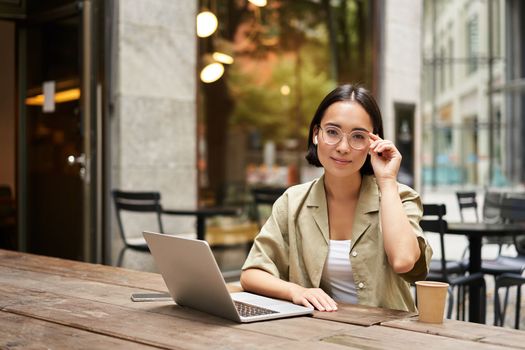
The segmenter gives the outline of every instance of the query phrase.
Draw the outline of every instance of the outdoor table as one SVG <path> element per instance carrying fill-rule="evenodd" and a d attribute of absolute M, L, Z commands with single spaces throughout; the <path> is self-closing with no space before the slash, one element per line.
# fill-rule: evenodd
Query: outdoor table
<path fill-rule="evenodd" d="M 482 241 L 482 237 L 487 236 L 498 236 L 513 235 L 525 233 L 525 223 L 501 223 L 467 222 L 451 222 L 447 224 L 447 233 L 452 234 L 464 235 L 468 237 L 469 243 L 469 273 L 474 273 L 481 272 L 482 262 L 481 255 Z M 469 321 L 480 323 L 484 321 L 486 315 L 481 315 L 480 300 L 478 287 L 472 286 L 472 290 L 469 294 Z"/>
<path fill-rule="evenodd" d="M 156 274 L 4 250 L 0 250 L 0 348 L 168 349 L 274 349 L 347 349 L 351 348 L 396 349 L 418 348 L 433 349 L 525 349 L 523 331 L 451 320 L 436 325 L 419 323 L 413 313 L 356 305 L 340 304 L 340 310 L 332 313 L 315 312 L 313 316 L 296 317 L 246 324 L 240 324 L 188 308 L 176 305 L 173 301 L 133 302 L 129 299 L 132 293 L 149 292 L 167 292 L 166 287 L 160 275 Z"/>
<path fill-rule="evenodd" d="M 224 207 L 203 207 L 205 208 L 189 209 L 165 209 L 161 212 L 164 214 L 173 215 L 196 216 L 197 220 L 197 239 L 201 240 L 205 240 L 206 228 L 206 220 L 208 217 L 219 216 L 234 216 L 240 214 L 240 209 L 236 208 Z"/>

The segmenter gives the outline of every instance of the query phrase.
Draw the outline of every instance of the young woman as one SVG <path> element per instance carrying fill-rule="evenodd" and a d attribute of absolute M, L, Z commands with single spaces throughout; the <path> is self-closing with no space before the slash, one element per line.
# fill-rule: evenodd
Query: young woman
<path fill-rule="evenodd" d="M 360 86 L 343 85 L 330 92 L 320 104 L 310 124 L 307 159 L 310 164 L 324 168 L 324 176 L 311 182 L 291 187 L 274 203 L 272 214 L 259 233 L 243 267 L 241 283 L 244 290 L 287 300 L 323 311 L 337 311 L 337 301 L 404 310 L 414 311 L 415 307 L 409 288 L 409 283 L 426 278 L 432 252 L 418 224 L 423 211 L 419 196 L 413 189 L 396 182 L 402 156 L 393 143 L 383 139 L 382 119 L 379 108 L 370 93 Z"/>

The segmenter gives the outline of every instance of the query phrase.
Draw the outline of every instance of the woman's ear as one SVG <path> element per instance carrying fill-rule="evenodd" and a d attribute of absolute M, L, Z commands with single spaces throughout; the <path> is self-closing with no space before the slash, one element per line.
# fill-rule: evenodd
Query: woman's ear
<path fill-rule="evenodd" d="M 313 143 L 316 147 L 318 144 L 318 140 L 319 126 L 315 126 L 313 130 Z"/>

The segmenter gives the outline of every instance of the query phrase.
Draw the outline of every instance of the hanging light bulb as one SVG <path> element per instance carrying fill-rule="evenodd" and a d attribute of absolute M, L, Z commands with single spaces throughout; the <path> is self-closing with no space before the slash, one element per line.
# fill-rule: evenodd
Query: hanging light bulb
<path fill-rule="evenodd" d="M 259 7 L 263 7 L 267 5 L 267 0 L 247 0 L 254 5 Z"/>
<path fill-rule="evenodd" d="M 216 16 L 212 12 L 208 11 L 203 11 L 198 14 L 196 22 L 197 22 L 197 35 L 200 37 L 207 37 L 213 34 L 216 30 L 218 25 L 218 21 Z"/>
<path fill-rule="evenodd" d="M 234 57 L 234 48 L 232 42 L 219 37 L 215 37 L 214 40 L 215 51 L 212 55 L 214 60 L 223 64 L 233 64 L 234 60 L 233 55 Z"/>
<path fill-rule="evenodd" d="M 208 54 L 203 57 L 203 68 L 200 73 L 200 79 L 205 83 L 211 83 L 216 81 L 221 78 L 224 73 L 224 67 L 221 63 L 214 61 L 210 54 Z"/>
<path fill-rule="evenodd" d="M 285 84 L 281 86 L 280 91 L 282 95 L 287 96 L 290 94 L 291 90 L 289 85 Z"/>
<path fill-rule="evenodd" d="M 201 81 L 205 83 L 211 83 L 216 81 L 221 78 L 224 72 L 224 66 L 220 63 L 216 62 L 208 65 L 203 68 L 200 74 Z"/>
<path fill-rule="evenodd" d="M 212 56 L 214 60 L 223 64 L 232 64 L 234 61 L 233 57 L 225 53 L 221 52 L 214 52 L 212 55 Z"/>

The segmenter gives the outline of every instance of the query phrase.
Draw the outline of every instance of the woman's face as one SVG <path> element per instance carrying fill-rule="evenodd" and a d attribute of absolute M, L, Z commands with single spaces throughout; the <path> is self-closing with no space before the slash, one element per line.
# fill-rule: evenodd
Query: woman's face
<path fill-rule="evenodd" d="M 355 102 L 336 102 L 328 107 L 321 121 L 321 128 L 314 131 L 314 140 L 317 135 L 317 149 L 318 159 L 328 174 L 340 177 L 350 176 L 359 171 L 365 162 L 369 147 L 369 138 L 367 133 L 373 131 L 373 126 L 371 118 L 361 105 Z M 357 140 L 366 137 L 366 146 L 362 149 L 357 150 L 350 145 L 350 133 L 359 130 L 364 131 L 364 133 L 356 133 L 352 136 Z M 332 136 L 337 135 L 337 131 L 334 127 L 339 128 L 344 134 L 340 141 L 335 144 L 328 144 L 334 142 L 329 142 L 328 134 L 329 132 Z"/>

